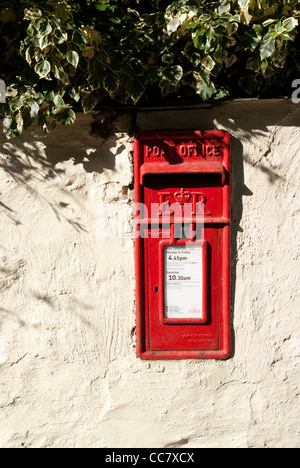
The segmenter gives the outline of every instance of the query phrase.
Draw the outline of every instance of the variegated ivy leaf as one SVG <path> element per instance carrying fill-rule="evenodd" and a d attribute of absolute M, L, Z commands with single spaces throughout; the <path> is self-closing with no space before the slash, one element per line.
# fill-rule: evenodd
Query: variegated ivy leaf
<path fill-rule="evenodd" d="M 43 131 L 48 131 L 47 118 L 52 117 L 54 123 L 72 124 L 75 120 L 75 110 L 89 112 L 102 102 L 106 105 L 112 100 L 125 104 L 130 97 L 135 105 L 143 96 L 150 107 L 153 99 L 157 100 L 171 93 L 176 101 L 185 100 L 195 101 L 252 96 L 269 96 L 288 95 L 291 91 L 291 83 L 300 73 L 300 56 L 297 39 L 299 35 L 300 0 L 121 0 L 42 1 L 38 2 L 32 0 L 10 2 L 3 0 L 7 8 L 0 9 L 0 36 L 4 52 L 0 69 L 0 77 L 6 84 L 5 102 L 0 102 L 0 115 L 3 119 L 5 135 L 10 138 L 18 135 L 35 120 Z"/>
<path fill-rule="evenodd" d="M 68 62 L 72 65 L 73 65 L 76 69 L 79 63 L 79 54 L 75 51 L 73 50 L 68 53 L 66 57 Z"/>
<path fill-rule="evenodd" d="M 51 70 L 51 65 L 49 61 L 45 60 L 43 60 L 36 65 L 34 69 L 36 73 L 41 77 L 39 78 L 44 78 L 48 76 Z"/>

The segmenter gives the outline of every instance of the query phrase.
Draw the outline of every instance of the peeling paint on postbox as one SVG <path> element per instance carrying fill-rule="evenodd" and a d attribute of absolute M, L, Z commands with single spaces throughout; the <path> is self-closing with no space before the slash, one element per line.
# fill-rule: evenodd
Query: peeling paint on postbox
<path fill-rule="evenodd" d="M 134 155 L 135 175 L 135 243 L 137 330 L 137 355 L 144 359 L 224 359 L 230 357 L 230 220 L 230 138 L 227 133 L 219 131 L 155 131 L 138 133 L 135 139 Z"/>

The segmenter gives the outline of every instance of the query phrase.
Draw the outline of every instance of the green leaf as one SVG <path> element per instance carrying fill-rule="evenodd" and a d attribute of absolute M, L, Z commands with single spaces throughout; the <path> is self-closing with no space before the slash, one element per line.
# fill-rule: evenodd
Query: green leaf
<path fill-rule="evenodd" d="M 293 41 L 293 39 L 290 35 L 286 34 L 282 34 L 281 33 L 280 38 L 286 41 Z"/>
<path fill-rule="evenodd" d="M 36 94 L 35 97 L 35 103 L 36 101 L 38 105 L 41 105 L 44 101 L 45 99 L 43 93 L 40 92 Z"/>
<path fill-rule="evenodd" d="M 3 120 L 3 124 L 4 130 L 8 130 L 9 129 L 11 125 L 13 120 L 12 117 L 5 117 Z"/>
<path fill-rule="evenodd" d="M 293 17 L 292 17 L 285 19 L 282 23 L 282 27 L 283 27 L 285 31 L 290 32 L 294 30 L 298 25 L 299 23 L 297 19 Z"/>
<path fill-rule="evenodd" d="M 6 89 L 5 95 L 7 98 L 10 97 L 16 97 L 18 94 L 18 90 L 13 87 L 14 86 L 18 86 L 16 85 L 11 85 L 13 86 L 8 86 Z"/>
<path fill-rule="evenodd" d="M 169 83 L 175 85 L 180 81 L 183 75 L 183 68 L 179 65 L 173 65 L 175 66 L 170 66 L 166 67 L 163 71 L 163 78 Z"/>
<path fill-rule="evenodd" d="M 121 70 L 127 75 L 131 78 L 133 78 L 138 75 L 143 75 L 144 73 L 144 66 L 139 60 L 132 58 L 131 59 L 123 63 L 121 67 L 117 66 L 119 65 L 117 61 L 112 61 L 111 66 L 114 70 L 119 71 Z"/>
<path fill-rule="evenodd" d="M 70 82 L 68 75 L 65 72 L 62 66 L 58 68 L 55 64 L 54 69 L 54 75 L 57 80 L 61 81 L 63 85 L 67 86 Z"/>
<path fill-rule="evenodd" d="M 87 75 L 87 82 L 92 91 L 103 87 L 104 78 L 105 78 L 107 73 L 103 66 L 96 60 L 90 63 L 92 64 L 91 69 L 89 73 Z"/>
<path fill-rule="evenodd" d="M 239 84 L 242 89 L 249 95 L 253 94 L 257 87 L 258 82 L 257 84 L 256 76 L 253 74 L 249 74 L 239 79 Z"/>
<path fill-rule="evenodd" d="M 35 119 L 32 118 L 30 114 L 30 110 L 29 109 L 25 109 L 22 115 L 23 115 L 23 127 L 24 131 L 28 129 L 32 124 Z"/>
<path fill-rule="evenodd" d="M 202 60 L 202 64 L 205 69 L 210 72 L 213 70 L 216 64 L 216 63 L 212 58 L 212 57 L 208 55 Z"/>
<path fill-rule="evenodd" d="M 238 58 L 233 54 L 232 55 L 228 57 L 224 60 L 226 67 L 226 68 L 230 68 L 234 63 L 238 62 Z"/>
<path fill-rule="evenodd" d="M 61 28 L 57 29 L 54 30 L 54 35 L 57 40 L 58 40 L 58 44 L 61 44 L 67 41 L 68 41 L 68 34 L 60 29 Z"/>
<path fill-rule="evenodd" d="M 221 15 L 226 12 L 230 12 L 230 8 L 231 8 L 230 4 L 228 0 L 224 0 L 226 1 L 221 2 L 221 4 L 218 8 L 218 10 L 217 10 L 219 15 Z"/>
<path fill-rule="evenodd" d="M 41 77 L 39 78 L 44 78 L 48 76 L 51 70 L 51 65 L 47 60 L 43 60 L 36 65 L 34 69 L 36 73 Z"/>
<path fill-rule="evenodd" d="M 114 94 L 117 90 L 119 85 L 119 81 L 117 77 L 112 73 L 108 73 L 104 79 L 104 88 L 108 91 L 110 95 Z"/>
<path fill-rule="evenodd" d="M 51 37 L 48 35 L 37 34 L 34 38 L 33 42 L 35 47 L 39 47 L 42 51 L 43 50 L 51 43 Z"/>
<path fill-rule="evenodd" d="M 131 79 L 127 81 L 127 82 L 124 89 L 125 89 L 126 93 L 131 97 L 135 104 L 140 98 L 143 95 L 144 91 L 144 87 L 142 83 L 135 79 L 131 80 Z"/>
<path fill-rule="evenodd" d="M 42 17 L 42 11 L 36 8 L 32 8 L 34 9 L 26 9 L 25 12 L 24 19 L 26 20 L 30 20 L 37 19 Z"/>
<path fill-rule="evenodd" d="M 267 69 L 269 64 L 267 60 L 263 60 L 261 63 L 261 71 L 264 73 Z"/>
<path fill-rule="evenodd" d="M 79 61 L 79 54 L 75 51 L 70 51 L 67 55 L 66 57 L 68 62 L 76 68 L 78 67 Z"/>
<path fill-rule="evenodd" d="M 28 64 L 31 65 L 32 63 L 31 53 L 31 49 L 29 46 L 26 50 L 25 54 L 25 58 Z"/>
<path fill-rule="evenodd" d="M 17 124 L 17 129 L 19 132 L 19 134 L 21 134 L 23 130 L 24 124 L 22 113 L 19 111 L 17 115 L 15 116 L 15 120 Z"/>
<path fill-rule="evenodd" d="M 77 45 L 80 49 L 84 49 L 87 45 L 89 41 L 88 40 L 86 36 L 81 32 L 77 31 L 74 31 L 72 38 L 73 43 Z"/>
<path fill-rule="evenodd" d="M 162 97 L 166 97 L 168 94 L 173 93 L 178 93 L 180 86 L 180 84 L 179 83 L 173 84 L 170 83 L 164 79 L 163 78 L 159 84 L 161 91 L 161 93 Z"/>
<path fill-rule="evenodd" d="M 167 30 L 169 34 L 171 34 L 177 30 L 180 25 L 180 20 L 179 22 L 178 18 L 173 18 L 172 20 L 168 22 L 167 26 Z"/>
<path fill-rule="evenodd" d="M 45 132 L 46 132 L 48 127 L 47 122 L 47 117 L 44 112 L 43 114 L 41 114 L 38 118 L 38 124 L 41 129 Z"/>
<path fill-rule="evenodd" d="M 30 24 L 27 29 L 27 34 L 32 37 L 33 35 L 34 37 L 35 31 L 32 24 Z"/>
<path fill-rule="evenodd" d="M 20 110 L 23 105 L 23 101 L 18 98 L 14 98 L 9 101 L 9 105 L 10 109 L 14 112 Z"/>
<path fill-rule="evenodd" d="M 246 69 L 249 70 L 250 70 L 258 74 L 261 68 L 261 62 L 259 56 L 253 56 L 255 57 L 251 57 L 247 60 Z M 268 61 L 264 61 L 267 63 L 268 65 Z"/>
<path fill-rule="evenodd" d="M 56 28 L 60 28 L 61 24 L 61 19 L 54 15 L 50 16 L 49 20 L 50 18 L 50 20 Z"/>
<path fill-rule="evenodd" d="M 19 126 L 16 120 L 17 119 L 9 118 L 5 118 L 3 121 L 3 128 L 5 136 L 9 139 L 14 138 L 20 135 L 21 131 L 22 131 L 22 127 Z"/>
<path fill-rule="evenodd" d="M 276 44 L 275 39 L 274 37 L 270 35 L 266 35 L 261 44 L 260 49 L 260 55 L 262 60 L 269 58 L 275 52 L 276 48 Z"/>
<path fill-rule="evenodd" d="M 201 82 L 201 77 L 199 73 L 195 71 L 190 71 L 186 73 L 185 73 L 183 77 L 181 82 L 183 85 L 187 85 L 193 88 L 194 89 L 196 89 L 199 82 Z"/>
<path fill-rule="evenodd" d="M 173 53 L 167 53 L 162 55 L 162 59 L 161 59 L 163 63 L 168 64 L 172 64 L 174 62 L 175 56 Z"/>
<path fill-rule="evenodd" d="M 275 19 L 269 19 L 265 21 L 262 23 L 263 28 L 264 27 L 266 27 L 277 22 L 276 21 Z"/>
<path fill-rule="evenodd" d="M 81 95 L 80 97 L 80 93 L 79 88 L 75 87 L 72 87 L 68 92 L 70 97 L 74 100 L 76 101 L 74 102 L 79 102 Z"/>
<path fill-rule="evenodd" d="M 30 116 L 32 120 L 35 120 L 37 118 L 39 111 L 39 105 L 34 101 L 30 101 L 29 104 L 30 112 Z"/>
<path fill-rule="evenodd" d="M 92 93 L 86 93 L 82 96 L 81 101 L 84 113 L 86 114 L 92 111 L 98 103 L 99 102 L 99 98 Z"/>
<path fill-rule="evenodd" d="M 207 100 L 211 98 L 212 96 L 216 91 L 216 89 L 213 83 L 209 81 L 205 80 L 203 80 L 199 83 L 198 84 L 196 90 L 197 90 L 197 94 L 199 94 L 202 99 L 206 101 Z"/>
<path fill-rule="evenodd" d="M 39 31 L 42 24 L 44 20 L 42 19 L 44 18 L 40 18 L 41 17 L 37 18 L 37 19 L 33 21 L 33 27 L 37 30 L 35 31 Z"/>
<path fill-rule="evenodd" d="M 55 107 L 59 108 L 60 107 L 64 107 L 65 105 L 65 103 L 62 97 L 58 94 L 53 98 L 53 102 L 55 106 Z"/>
<path fill-rule="evenodd" d="M 229 89 L 224 88 L 226 87 L 221 87 L 218 91 L 214 98 L 214 99 L 218 99 L 216 100 L 227 98 L 230 94 L 230 93 Z"/>
<path fill-rule="evenodd" d="M 73 125 L 76 119 L 76 115 L 74 111 L 70 108 L 68 107 L 64 107 L 66 108 L 59 108 L 56 112 L 55 110 L 54 115 L 57 121 L 61 122 L 64 125 Z"/>
<path fill-rule="evenodd" d="M 195 68 L 199 65 L 203 57 L 200 51 L 192 46 L 193 45 L 189 45 L 183 52 L 183 55 L 193 64 Z"/>
<path fill-rule="evenodd" d="M 152 84 L 161 80 L 163 76 L 163 67 L 159 66 L 153 66 L 148 69 L 148 76 L 150 80 L 151 85 Z"/>
<path fill-rule="evenodd" d="M 65 61 L 68 50 L 68 46 L 67 42 L 57 42 L 56 40 L 55 45 L 56 49 L 59 53 L 61 57 L 62 57 Z"/>
<path fill-rule="evenodd" d="M 52 33 L 52 27 L 50 23 L 43 23 L 39 29 L 39 33 L 44 36 L 48 35 Z"/>

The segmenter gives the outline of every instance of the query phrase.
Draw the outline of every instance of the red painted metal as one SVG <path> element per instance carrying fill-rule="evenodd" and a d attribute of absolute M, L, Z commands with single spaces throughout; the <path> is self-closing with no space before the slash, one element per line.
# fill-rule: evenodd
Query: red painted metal
<path fill-rule="evenodd" d="M 137 315 L 137 355 L 144 359 L 224 359 L 230 356 L 230 173 L 230 138 L 227 133 L 219 131 L 155 131 L 140 133 L 136 136 L 134 150 L 135 178 L 135 202 L 138 207 L 135 226 L 136 299 Z M 203 313 L 201 318 L 169 318 L 165 317 L 164 250 L 167 246 L 191 246 L 198 245 L 202 247 L 203 256 L 202 264 L 203 280 L 202 309 Z M 182 220 L 179 215 L 183 213 L 188 203 L 191 207 L 183 221 L 191 227 L 191 238 L 176 238 L 175 228 Z M 204 206 L 204 227 L 201 239 L 194 238 L 198 209 L 198 205 Z M 144 211 L 139 208 L 144 204 Z"/>

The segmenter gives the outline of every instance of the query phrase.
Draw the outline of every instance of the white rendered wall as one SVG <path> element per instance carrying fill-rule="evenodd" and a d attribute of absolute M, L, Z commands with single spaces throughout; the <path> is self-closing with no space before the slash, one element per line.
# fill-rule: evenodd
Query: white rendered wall
<path fill-rule="evenodd" d="M 130 235 L 121 236 L 121 224 L 130 232 L 133 173 L 132 161 L 132 120 L 127 116 L 117 118 L 114 130 L 106 140 L 89 135 L 92 117 L 79 115 L 75 127 L 59 127 L 45 138 L 28 131 L 22 138 L 8 141 L 0 137 L 0 439 L 0 447 L 186 447 L 300 447 L 299 365 L 300 353 L 299 318 L 300 168 L 300 107 L 288 101 L 242 101 L 211 108 L 149 112 L 140 112 L 137 117 L 138 129 L 183 128 L 228 130 L 232 136 L 233 200 L 233 237 L 232 254 L 234 354 L 228 361 L 174 361 L 150 362 L 138 360 L 135 353 L 135 301 L 134 242 Z M 120 223 L 115 236 L 110 234 L 114 216 Z"/>

